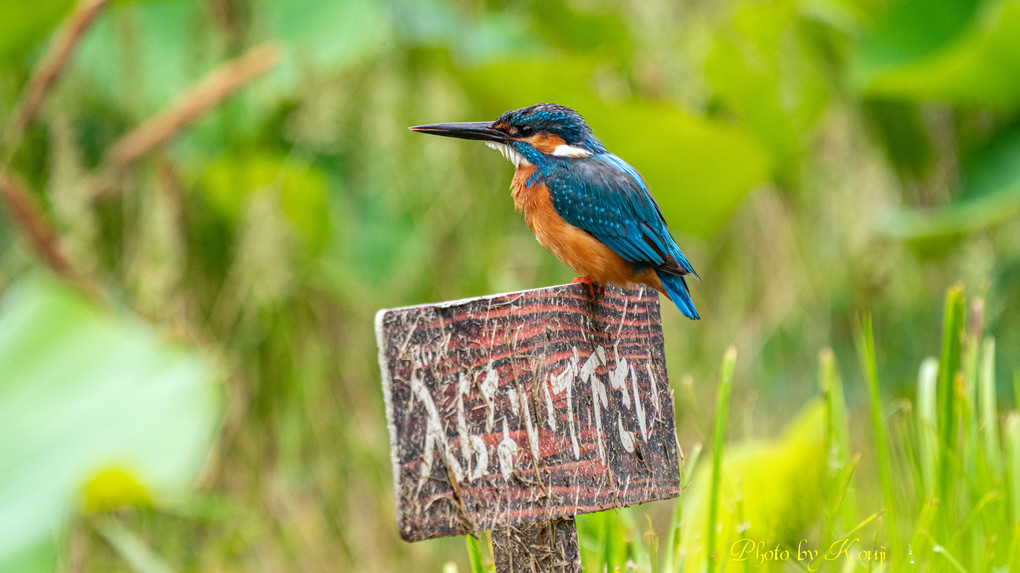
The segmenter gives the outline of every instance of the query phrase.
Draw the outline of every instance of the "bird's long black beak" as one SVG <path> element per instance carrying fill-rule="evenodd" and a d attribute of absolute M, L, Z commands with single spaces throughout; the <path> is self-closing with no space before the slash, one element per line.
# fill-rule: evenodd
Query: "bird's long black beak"
<path fill-rule="evenodd" d="M 506 133 L 492 128 L 489 122 L 460 122 L 458 123 L 446 123 L 422 125 L 408 128 L 413 131 L 436 135 L 472 140 L 507 142 L 510 138 Z"/>

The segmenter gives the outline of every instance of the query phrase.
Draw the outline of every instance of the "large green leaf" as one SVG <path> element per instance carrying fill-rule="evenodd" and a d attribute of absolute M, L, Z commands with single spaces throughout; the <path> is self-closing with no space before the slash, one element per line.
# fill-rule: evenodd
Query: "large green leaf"
<path fill-rule="evenodd" d="M 335 68 L 359 61 L 385 47 L 388 39 L 386 32 L 387 19 L 383 6 L 370 0 L 349 0 L 342 2 L 322 2 L 315 0 L 289 0 L 285 2 L 264 2 L 263 7 L 273 36 L 284 41 L 299 53 L 297 58 L 306 59 L 319 66 Z"/>
<path fill-rule="evenodd" d="M 394 40 L 404 48 L 421 48 L 442 47 L 449 51 L 455 61 L 463 65 L 475 65 L 507 58 L 512 55 L 537 54 L 547 50 L 545 44 L 537 35 L 542 26 L 533 24 L 527 17 L 522 4 L 509 7 L 504 10 L 471 13 L 442 0 L 403 0 L 396 3 L 396 7 L 388 13 L 393 20 Z M 550 8 L 544 1 L 533 8 Z"/>
<path fill-rule="evenodd" d="M 22 0 L 0 0 L 0 51 L 0 61 L 12 56 L 23 55 L 55 27 L 66 14 L 74 3 L 70 0 L 45 0 L 29 2 Z"/>
<path fill-rule="evenodd" d="M 813 131 L 829 99 L 828 68 L 792 1 L 741 4 L 734 12 L 730 21 L 716 33 L 705 63 L 705 74 L 716 98 L 750 130 L 773 155 L 775 168 L 784 175 L 796 166 L 801 155 L 808 147 Z"/>
<path fill-rule="evenodd" d="M 633 43 L 630 37 L 629 29 L 624 21 L 620 10 L 614 10 L 608 5 L 593 5 L 579 6 L 578 3 L 561 0 L 549 0 L 541 2 L 536 2 L 531 5 L 533 27 L 552 45 L 557 46 L 570 53 L 583 53 L 589 56 L 598 55 L 599 59 L 623 63 L 629 59 L 633 50 Z"/>
<path fill-rule="evenodd" d="M 544 60 L 535 59 L 526 61 L 507 61 L 474 69 L 463 76 L 473 93 L 478 93 L 494 115 L 504 110 L 534 103 L 551 101 L 572 107 L 579 111 L 593 127 L 594 131 L 607 148 L 641 171 L 673 231 L 708 238 L 721 227 L 752 187 L 769 179 L 770 168 L 768 156 L 754 140 L 739 128 L 699 116 L 672 104 L 633 100 L 610 103 L 594 97 L 591 88 L 597 66 L 585 60 L 569 59 Z M 527 78 L 527 81 L 507 81 L 507 78 Z"/>
<path fill-rule="evenodd" d="M 249 198 L 255 193 L 273 191 L 278 193 L 281 207 L 284 215 L 308 247 L 317 248 L 322 246 L 329 237 L 330 225 L 327 197 L 328 178 L 323 169 L 296 156 L 263 152 L 238 156 L 222 157 L 209 162 L 200 178 L 200 182 L 210 206 L 232 224 L 237 223 Z"/>
<path fill-rule="evenodd" d="M 300 89 L 302 72 L 336 73 L 376 55 L 390 46 L 391 38 L 387 14 L 382 3 L 366 0 L 348 0 L 341 2 L 324 2 L 316 0 L 271 1 L 260 2 L 270 38 L 281 41 L 293 57 L 286 59 L 267 79 L 268 83 L 282 90 L 290 92 Z"/>
<path fill-rule="evenodd" d="M 882 147 L 892 164 L 902 173 L 912 177 L 918 178 L 924 175 L 934 162 L 935 155 L 931 139 L 922 117 L 921 105 L 915 102 L 910 102 L 899 100 L 873 99 L 861 103 L 862 116 L 868 121 L 873 136 Z"/>
<path fill-rule="evenodd" d="M 867 95 L 916 100 L 932 99 L 965 105 L 1013 109 L 1020 103 L 1020 44 L 1020 2 L 1005 0 L 978 2 L 974 0 L 905 0 L 895 3 L 865 39 L 853 68 L 853 77 L 859 88 Z"/>
<path fill-rule="evenodd" d="M 874 23 L 861 46 L 861 58 L 867 66 L 888 67 L 908 64 L 926 58 L 936 51 L 954 42 L 971 24 L 980 4 L 980 0 L 896 0 L 888 6 Z"/>
<path fill-rule="evenodd" d="M 198 38 L 216 38 L 211 32 L 212 26 L 199 3 L 180 0 L 154 0 L 147 2 L 112 4 L 99 16 L 78 48 L 71 68 L 76 80 L 86 83 L 89 91 L 123 107 L 125 102 L 131 102 L 126 111 L 140 119 L 168 105 L 178 95 L 214 66 L 220 56 L 217 43 L 193 41 Z"/>
<path fill-rule="evenodd" d="M 987 227 L 1003 221 L 1020 212 L 1020 128 L 1014 128 L 998 135 L 986 145 L 972 154 L 963 164 L 963 185 L 956 195 L 959 199 L 943 207 L 925 211 L 904 209 L 890 213 L 881 223 L 882 230 L 890 236 L 914 240 L 925 240 L 950 238 Z"/>
<path fill-rule="evenodd" d="M 29 278 L 12 287 L 0 301 L 0 453 L 0 569 L 30 567 L 45 570 L 52 557 L 52 537 L 76 510 L 101 510 L 115 506 L 159 503 L 183 493 L 193 482 L 212 439 L 219 414 L 219 399 L 209 367 L 193 350 L 163 341 L 137 320 L 113 316 L 77 292 L 50 278 Z"/>

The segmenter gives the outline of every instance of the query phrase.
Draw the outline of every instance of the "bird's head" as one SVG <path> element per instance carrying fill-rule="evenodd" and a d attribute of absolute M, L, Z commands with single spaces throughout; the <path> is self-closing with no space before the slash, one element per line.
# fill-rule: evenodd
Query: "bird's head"
<path fill-rule="evenodd" d="M 585 157 L 607 151 L 593 135 L 591 129 L 581 116 L 571 108 L 551 103 L 542 103 L 506 112 L 494 121 L 433 124 L 410 127 L 412 131 L 444 136 L 483 141 L 490 147 L 497 150 L 519 167 L 531 164 L 544 164 L 553 160 Z"/>

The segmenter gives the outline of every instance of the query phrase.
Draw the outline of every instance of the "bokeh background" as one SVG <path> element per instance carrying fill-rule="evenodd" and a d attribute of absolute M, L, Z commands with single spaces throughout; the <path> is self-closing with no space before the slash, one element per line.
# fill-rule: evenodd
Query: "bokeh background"
<path fill-rule="evenodd" d="M 1013 373 L 1020 360 L 1020 5 L 1014 0 L 539 1 L 441 0 L 149 0 L 110 2 L 97 11 L 29 126 L 16 120 L 75 3 L 64 0 L 0 0 L 0 113 L 5 208 L 0 209 L 0 515 L 1 565 L 79 570 L 370 571 L 439 570 L 446 561 L 468 568 L 463 538 L 407 544 L 396 533 L 387 435 L 373 329 L 377 309 L 567 283 L 573 274 L 538 245 L 509 200 L 510 164 L 482 145 L 411 134 L 407 125 L 493 119 L 505 110 L 548 100 L 576 108 L 608 148 L 642 171 L 678 242 L 704 279 L 690 286 L 703 320 L 693 323 L 663 304 L 668 371 L 678 398 L 679 442 L 687 449 L 709 439 L 720 360 L 729 344 L 738 350 L 728 437 L 773 436 L 818 390 L 818 352 L 829 347 L 846 385 L 851 437 L 859 454 L 859 504 L 880 507 L 867 415 L 868 401 L 852 335 L 859 315 L 873 315 L 881 394 L 892 409 L 913 393 L 920 363 L 940 350 L 943 298 L 952 283 L 984 301 L 979 318 L 1000 349 L 994 364 L 1000 401 L 1011 402 Z M 150 146 L 124 135 L 191 102 L 197 109 Z M 196 104 L 203 82 L 215 84 L 244 57 L 258 69 L 227 89 L 223 101 Z M 672 511 L 669 502 L 632 511 L 635 521 Z"/>

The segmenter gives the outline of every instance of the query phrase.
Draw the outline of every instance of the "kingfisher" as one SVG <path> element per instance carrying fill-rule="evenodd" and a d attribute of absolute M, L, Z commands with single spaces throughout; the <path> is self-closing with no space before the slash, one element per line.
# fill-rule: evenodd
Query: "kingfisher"
<path fill-rule="evenodd" d="M 409 127 L 413 131 L 442 136 L 481 141 L 499 152 L 516 166 L 511 186 L 512 200 L 540 244 L 579 275 L 575 282 L 585 282 L 594 297 L 594 285 L 603 293 L 606 283 L 626 287 L 635 284 L 649 285 L 670 298 L 683 315 L 691 319 L 700 318 L 691 299 L 685 276 L 700 278 L 669 232 L 663 215 L 638 171 L 605 148 L 579 113 L 568 107 L 550 103 L 541 103 L 504 113 L 493 122 L 465 122 L 432 124 Z"/>

